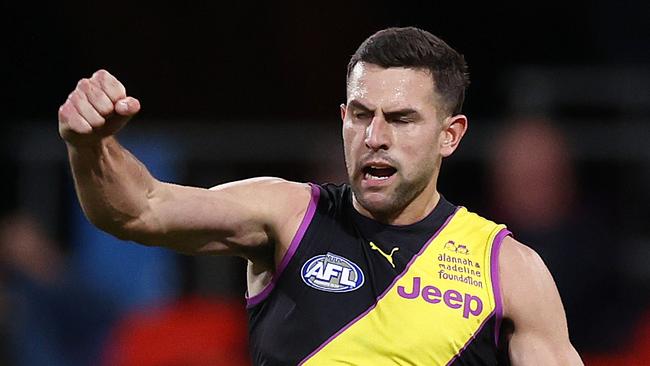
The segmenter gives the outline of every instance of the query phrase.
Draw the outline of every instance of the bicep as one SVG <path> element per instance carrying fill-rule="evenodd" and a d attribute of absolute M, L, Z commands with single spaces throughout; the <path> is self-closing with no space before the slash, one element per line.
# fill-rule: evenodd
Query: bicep
<path fill-rule="evenodd" d="M 307 205 L 309 198 L 309 187 L 304 184 L 295 183 L 275 178 L 256 178 L 226 184 L 207 189 L 162 183 L 150 194 L 148 209 L 134 225 L 135 240 L 145 244 L 163 246 L 188 254 L 226 254 L 247 256 L 246 254 L 275 240 L 281 240 L 286 222 L 293 222 Z"/>
<path fill-rule="evenodd" d="M 503 285 L 504 315 L 513 322 L 514 328 L 509 343 L 510 358 L 513 365 L 582 365 L 580 358 L 570 342 L 567 327 L 565 313 L 554 280 L 540 257 L 531 249 L 509 237 L 504 240 L 499 259 L 501 281 Z"/>

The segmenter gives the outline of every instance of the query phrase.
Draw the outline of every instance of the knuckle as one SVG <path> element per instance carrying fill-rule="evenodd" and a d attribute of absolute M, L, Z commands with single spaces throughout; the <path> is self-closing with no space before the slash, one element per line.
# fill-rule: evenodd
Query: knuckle
<path fill-rule="evenodd" d="M 73 103 L 77 103 L 81 100 L 81 96 L 79 92 L 78 91 L 74 91 L 68 95 L 68 100 Z"/>
<path fill-rule="evenodd" d="M 96 86 L 102 88 L 104 87 L 106 83 L 106 79 L 105 75 L 96 73 L 91 77 L 90 82 Z"/>
<path fill-rule="evenodd" d="M 113 79 L 114 79 L 111 74 L 107 71 L 103 69 L 99 69 L 101 70 L 96 71 L 91 78 L 91 82 L 92 81 L 99 87 L 105 90 L 110 87 L 113 83 Z"/>
<path fill-rule="evenodd" d="M 59 119 L 67 118 L 68 114 L 68 107 L 67 109 L 68 102 L 66 102 L 59 107 L 58 112 Z"/>
<path fill-rule="evenodd" d="M 126 96 L 126 92 L 124 87 L 116 78 L 110 77 L 105 79 L 98 81 L 106 95 L 114 102 Z"/>
<path fill-rule="evenodd" d="M 93 100 L 99 100 L 103 94 L 103 92 L 100 88 L 93 84 L 90 84 L 87 91 L 86 92 L 89 97 Z"/>
<path fill-rule="evenodd" d="M 78 88 L 83 90 L 84 89 L 88 87 L 90 83 L 89 79 L 85 78 L 83 78 L 78 81 L 77 86 Z"/>
<path fill-rule="evenodd" d="M 73 106 L 69 103 L 64 103 L 59 109 L 59 121 L 65 124 L 68 124 L 70 119 L 74 118 L 74 111 L 76 111 Z"/>
<path fill-rule="evenodd" d="M 100 69 L 93 73 L 93 77 L 104 78 L 109 75 L 108 71 L 107 71 L 104 69 Z"/>
<path fill-rule="evenodd" d="M 93 82 L 89 83 L 87 91 L 86 90 L 87 95 L 88 95 L 94 99 L 101 99 L 101 98 L 104 94 L 104 92 L 101 85 L 100 84 L 92 83 Z"/>
<path fill-rule="evenodd" d="M 100 88 L 91 84 L 85 92 L 85 97 L 92 106 L 98 113 L 106 115 L 113 111 L 113 106 L 109 99 L 106 96 L 105 92 Z"/>

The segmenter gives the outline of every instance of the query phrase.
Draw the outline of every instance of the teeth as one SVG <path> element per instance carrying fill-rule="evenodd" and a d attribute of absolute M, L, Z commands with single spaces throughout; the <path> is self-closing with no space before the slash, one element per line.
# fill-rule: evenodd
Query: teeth
<path fill-rule="evenodd" d="M 364 179 L 369 180 L 371 179 L 376 180 L 385 180 L 389 178 L 389 176 L 383 176 L 381 177 L 372 175 L 369 173 L 365 173 L 364 178 Z"/>

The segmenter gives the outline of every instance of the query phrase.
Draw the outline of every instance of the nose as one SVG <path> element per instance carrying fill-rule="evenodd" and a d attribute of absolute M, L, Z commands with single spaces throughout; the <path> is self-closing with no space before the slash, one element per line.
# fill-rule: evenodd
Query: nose
<path fill-rule="evenodd" d="M 391 145 L 391 135 L 390 126 L 384 118 L 383 116 L 379 115 L 374 117 L 371 121 L 366 128 L 365 134 L 365 144 L 369 149 L 377 151 L 378 150 L 388 150 Z"/>

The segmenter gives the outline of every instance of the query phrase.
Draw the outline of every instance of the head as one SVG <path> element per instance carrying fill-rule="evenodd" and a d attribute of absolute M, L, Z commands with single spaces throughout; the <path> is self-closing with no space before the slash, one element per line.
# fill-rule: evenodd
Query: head
<path fill-rule="evenodd" d="M 411 209 L 421 212 L 437 199 L 436 182 L 442 158 L 453 154 L 467 128 L 467 119 L 461 112 L 465 90 L 469 83 L 466 65 L 462 56 L 440 39 L 425 31 L 414 28 L 390 28 L 376 33 L 363 42 L 349 62 L 347 77 L 347 101 L 341 108 L 345 156 L 349 179 L 354 193 L 356 207 L 376 218 L 392 222 Z"/>

